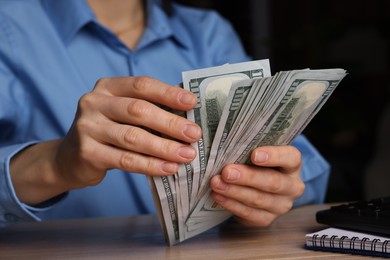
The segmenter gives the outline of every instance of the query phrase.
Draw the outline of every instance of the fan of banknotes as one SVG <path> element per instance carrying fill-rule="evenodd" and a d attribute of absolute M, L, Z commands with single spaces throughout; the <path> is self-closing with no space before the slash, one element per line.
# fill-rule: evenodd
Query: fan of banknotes
<path fill-rule="evenodd" d="M 224 166 L 230 163 L 249 163 L 251 151 L 258 146 L 271 145 L 286 145 L 291 143 L 303 130 L 324 104 L 336 87 L 347 73 L 344 69 L 302 70 L 281 71 L 271 77 L 269 59 L 232 64 L 191 71 L 187 71 L 182 74 L 183 82 L 182 87 L 196 94 L 198 98 L 198 105 L 192 110 L 187 112 L 185 116 L 202 127 L 203 137 L 193 145 L 197 152 L 197 158 L 191 163 L 180 165 L 179 170 L 175 175 L 164 177 L 151 177 L 149 181 L 168 245 L 174 245 L 203 232 L 217 225 L 231 217 L 231 213 L 223 209 L 213 200 L 209 183 L 213 176 L 219 174 Z"/>

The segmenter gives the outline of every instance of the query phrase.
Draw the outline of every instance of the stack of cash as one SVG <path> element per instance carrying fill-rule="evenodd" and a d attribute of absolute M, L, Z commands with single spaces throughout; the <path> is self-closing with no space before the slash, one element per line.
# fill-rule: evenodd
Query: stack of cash
<path fill-rule="evenodd" d="M 324 104 L 336 87 L 346 74 L 345 70 L 339 69 L 311 70 L 307 69 L 301 70 L 283 71 L 271 76 L 269 60 L 260 60 L 182 72 L 183 83 L 182 87 L 196 94 L 198 98 L 198 105 L 192 110 L 187 112 L 186 117 L 201 126 L 203 135 L 201 139 L 193 145 L 197 152 L 197 157 L 193 162 L 181 165 L 177 174 L 165 177 L 154 177 L 149 179 L 165 236 L 168 244 L 173 245 L 199 234 L 217 225 L 231 217 L 231 213 L 218 206 L 210 195 L 211 191 L 209 183 L 212 177 L 220 173 L 224 166 L 230 163 L 250 163 L 250 154 L 253 149 L 259 146 L 272 145 L 286 145 L 291 143 L 296 136 L 300 134 L 311 120 Z"/>

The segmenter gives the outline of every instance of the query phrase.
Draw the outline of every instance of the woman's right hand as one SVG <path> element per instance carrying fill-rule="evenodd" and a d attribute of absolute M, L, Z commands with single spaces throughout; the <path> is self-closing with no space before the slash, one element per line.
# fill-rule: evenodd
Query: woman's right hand
<path fill-rule="evenodd" d="M 72 189 L 99 184 L 104 178 L 107 170 L 113 168 L 155 176 L 172 175 L 178 171 L 178 164 L 191 162 L 196 157 L 196 152 L 190 144 L 197 141 L 201 136 L 201 128 L 193 122 L 163 109 L 157 105 L 162 105 L 177 110 L 187 111 L 193 108 L 197 103 L 197 97 L 192 93 L 180 88 L 169 85 L 148 77 L 124 77 L 120 78 L 107 78 L 99 80 L 92 91 L 81 97 L 73 124 L 65 137 L 46 146 L 46 157 L 50 157 L 51 165 L 45 169 L 50 169 L 52 176 L 44 179 L 52 183 L 52 188 L 58 184 L 57 194 Z M 17 182 L 24 175 L 20 171 L 27 171 L 18 162 L 23 163 L 23 151 L 11 164 Z M 44 151 L 38 144 L 26 150 L 31 154 L 39 150 Z M 169 140 L 153 133 L 157 132 L 169 137 Z M 17 193 L 25 191 L 16 186 Z M 45 196 L 41 196 L 40 202 L 46 200 Z"/>
<path fill-rule="evenodd" d="M 189 144 L 198 140 L 201 136 L 201 128 L 191 121 L 162 109 L 154 104 L 160 104 L 178 110 L 190 110 L 196 105 L 197 99 L 194 94 L 181 88 L 168 85 L 154 79 L 146 77 L 124 77 L 122 78 L 108 78 L 99 80 L 93 90 L 93 91 L 81 97 L 74 122 L 59 148 L 56 159 L 60 172 L 66 180 L 78 186 L 86 186 L 95 185 L 102 180 L 107 169 L 114 168 L 151 175 L 170 175 L 178 172 L 178 163 L 186 163 L 192 161 L 196 155 L 195 149 Z M 168 136 L 173 139 L 162 138 L 152 132 L 157 132 Z"/>

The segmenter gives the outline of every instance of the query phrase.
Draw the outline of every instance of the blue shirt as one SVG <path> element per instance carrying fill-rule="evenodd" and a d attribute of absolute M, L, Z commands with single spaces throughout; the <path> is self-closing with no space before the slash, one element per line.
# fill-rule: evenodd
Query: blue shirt
<path fill-rule="evenodd" d="M 10 159 L 21 150 L 34 143 L 63 137 L 72 123 L 79 98 L 91 90 L 98 79 L 104 77 L 147 75 L 173 85 L 178 84 L 181 80 L 181 72 L 189 70 L 249 60 L 230 24 L 215 12 L 174 5 L 172 18 L 166 15 L 157 0 L 149 0 L 147 28 L 135 50 L 130 50 L 110 31 L 99 23 L 89 7 L 84 0 L 0 0 L 0 214 L 0 225 L 19 221 L 100 216 L 113 216 L 155 213 L 154 202 L 145 176 L 116 170 L 109 171 L 106 178 L 97 186 L 70 191 L 64 199 L 44 208 L 34 208 L 20 202 L 15 193 L 10 177 L 9 169 Z M 329 165 L 302 135 L 292 143 L 303 153 L 302 177 L 306 185 L 306 190 L 303 196 L 294 205 L 323 202 L 329 173 Z"/>

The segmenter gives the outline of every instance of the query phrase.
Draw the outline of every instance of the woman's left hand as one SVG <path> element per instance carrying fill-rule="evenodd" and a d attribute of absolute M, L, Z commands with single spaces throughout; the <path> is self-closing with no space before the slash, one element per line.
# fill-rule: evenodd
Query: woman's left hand
<path fill-rule="evenodd" d="M 235 215 L 239 222 L 247 226 L 269 226 L 277 217 L 286 213 L 291 209 L 294 201 L 303 194 L 305 186 L 300 177 L 301 165 L 302 165 L 301 154 L 294 146 L 265 146 L 256 148 L 251 155 L 251 161 L 255 166 L 232 164 L 225 166 L 220 175 L 214 176 L 211 181 L 212 195 L 215 201 L 221 206 Z"/>

